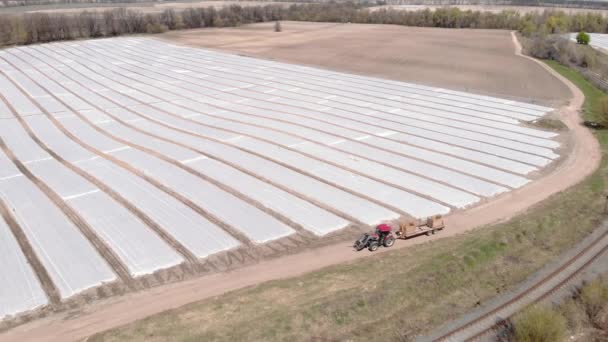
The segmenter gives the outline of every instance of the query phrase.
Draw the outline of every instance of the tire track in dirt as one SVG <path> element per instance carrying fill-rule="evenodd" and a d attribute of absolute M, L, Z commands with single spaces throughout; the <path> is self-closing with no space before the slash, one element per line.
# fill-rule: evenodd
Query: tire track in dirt
<path fill-rule="evenodd" d="M 51 188 L 44 182 L 37 177 L 19 160 L 7 146 L 2 138 L 0 138 L 0 148 L 14 164 L 22 174 L 38 187 L 49 199 L 80 231 L 89 241 L 110 266 L 120 279 L 124 283 L 131 289 L 135 289 L 134 282 L 126 266 L 108 245 L 100 238 L 96 234 L 89 224 L 68 204 Z M 4 97 L 0 95 L 0 99 L 7 101 Z M 12 110 L 15 108 L 8 107 Z"/>
<path fill-rule="evenodd" d="M 435 203 L 439 203 L 450 208 L 452 210 L 456 208 L 454 206 L 432 197 L 376 177 L 371 175 L 367 175 L 358 171 L 333 162 L 321 159 L 313 155 L 302 152 L 302 151 L 278 144 L 266 139 L 261 138 L 248 134 L 228 129 L 224 129 L 192 120 L 183 118 L 160 109 L 157 110 L 170 116 L 185 120 L 197 125 L 215 128 L 235 134 L 245 136 L 268 143 L 281 148 L 333 166 L 375 181 L 396 189 L 412 194 Z M 346 188 L 333 182 L 317 176 L 288 164 L 279 161 L 248 149 L 244 149 L 237 145 L 229 144 L 227 145 L 249 152 L 284 166 L 330 185 L 341 188 L 341 190 L 346 190 Z M 412 215 L 393 205 L 379 200 L 352 190 L 347 190 L 353 194 L 385 207 L 406 217 L 411 217 Z M 205 136 L 170 126 L 174 130 L 201 138 L 205 138 Z M 145 104 L 127 94 L 120 93 L 123 95 L 142 104 Z M 114 82 L 128 87 L 128 85 L 113 79 Z M 147 95 L 154 97 L 151 93 Z M 148 120 L 155 121 L 147 117 Z M 222 144 L 226 143 L 220 140 Z M 156 98 L 160 101 L 163 100 Z"/>
<path fill-rule="evenodd" d="M 287 121 L 288 124 L 296 125 L 320 132 L 360 143 L 373 148 L 397 154 L 408 158 L 415 159 L 422 162 L 430 164 L 472 177 L 496 184 L 509 187 L 509 186 L 496 183 L 495 181 L 471 174 L 465 171 L 455 169 L 447 165 L 442 165 L 410 155 L 405 154 L 401 152 L 392 150 L 367 143 L 363 140 L 358 140 L 346 137 L 339 134 L 330 132 L 305 125 L 303 125 Z M 409 143 L 394 139 L 389 137 L 385 137 L 371 134 L 377 139 L 389 141 L 397 144 L 409 146 L 449 156 L 494 169 L 500 170 L 507 173 L 517 175 L 517 174 L 512 171 L 502 168 L 500 166 L 488 164 L 477 160 L 474 160 L 443 151 L 435 150 L 427 146 L 413 145 Z M 338 127 L 361 133 L 363 135 L 370 135 L 370 132 L 361 131 L 360 129 L 352 128 L 339 124 L 333 123 L 319 118 L 285 112 L 281 110 L 272 110 L 281 114 L 299 117 L 307 119 L 311 119 Z M 399 130 L 367 123 L 361 120 L 356 120 L 348 117 L 322 112 L 328 116 L 336 116 L 346 120 L 355 121 L 367 125 L 377 126 L 382 129 L 393 131 L 408 135 L 411 134 Z M 127 74 L 132 73 L 161 82 L 166 83 L 164 80 L 152 77 L 149 73 L 144 74 L 118 66 L 114 67 L 126 70 Z M 218 91 L 213 88 L 201 85 L 197 83 L 186 81 L 169 75 L 165 75 L 155 71 L 152 72 L 181 81 L 191 84 L 198 87 L 206 88 L 213 91 Z M 208 105 L 217 108 L 251 116 L 257 116 L 257 115 L 247 113 L 224 107 L 219 105 L 206 103 Z M 526 163 L 524 162 L 486 152 L 458 146 L 458 147 L 471 150 L 520 163 Z M 188 99 L 196 101 L 197 100 L 167 89 L 162 89 L 163 91 Z M 270 105 L 274 104 L 273 102 L 243 95 L 238 95 L 244 98 L 252 99 L 260 102 L 264 102 Z M 266 108 L 249 104 L 245 106 L 265 110 L 269 110 Z M 291 107 L 303 109 L 309 111 L 313 110 L 308 108 L 290 104 Z M 176 87 L 189 91 L 190 89 L 172 83 L 171 86 Z M 180 104 L 172 103 L 174 105 L 192 111 L 194 110 Z M 212 94 L 204 95 L 218 100 L 225 101 Z M 499 147 L 515 151 L 521 153 L 529 153 L 501 146 L 497 146 Z M 245 90 L 255 92 L 263 95 L 269 95 L 262 92 L 249 89 Z M 61 49 L 79 59 L 80 57 L 67 50 Z M 138 91 L 147 95 L 154 96 L 148 92 L 137 89 Z M 264 116 L 259 116 L 271 120 L 278 121 L 278 119 Z M 390 121 L 396 124 L 410 126 L 397 121 Z M 236 122 L 236 120 L 222 117 L 222 119 Z M 131 77 L 122 74 L 119 76 L 134 79 Z M 94 72 L 95 71 L 84 65 L 82 66 Z M 111 55 L 106 55 L 110 58 L 116 58 Z M 409 173 L 416 174 L 415 172 L 409 171 L 405 171 Z M 264 126 L 265 128 L 274 130 L 273 128 Z M 197 112 L 206 115 L 214 115 L 205 113 Z M 494 136 L 488 135 L 488 139 L 490 139 Z M 356 115 L 363 115 L 365 114 L 352 113 Z M 319 105 L 311 101 L 312 105 Z M 215 126 L 210 126 L 218 129 L 222 129 Z M 475 132 L 475 133 L 487 135 L 488 134 Z M 346 110 L 340 109 L 341 111 L 350 112 Z M 124 85 L 124 83 L 116 81 L 118 83 Z M 376 117 L 370 116 L 374 119 L 379 119 Z M 336 107 L 325 106 L 329 108 L 334 108 Z M 178 117 L 182 120 L 187 118 Z M 193 122 L 200 124 L 200 122 L 194 121 Z M 444 141 L 439 143 L 447 144 Z M 244 122 L 250 126 L 252 124 Z M 426 178 L 425 174 L 421 176 Z M 282 96 L 274 96 L 280 98 Z M 469 130 L 458 128 L 467 131 Z M 421 137 L 427 139 L 429 138 L 423 137 Z M 381 119 L 384 120 L 391 120 L 385 119 Z M 114 73 L 114 71 L 109 71 Z M 487 143 L 487 141 L 482 142 Z M 545 158 L 547 157 L 539 156 Z M 536 167 L 538 166 L 530 165 Z M 421 128 L 428 129 L 423 127 Z"/>
<path fill-rule="evenodd" d="M 0 215 L 7 224 L 26 258 L 28 263 L 33 269 L 49 301 L 49 305 L 54 306 L 58 305 L 61 301 L 61 297 L 58 290 L 46 269 L 37 255 L 23 230 L 11 213 L 11 211 L 2 198 L 0 198 Z"/>
<path fill-rule="evenodd" d="M 157 223 L 145 213 L 138 208 L 132 203 L 123 197 L 117 192 L 95 177 L 63 158 L 41 141 L 22 117 L 13 113 L 15 118 L 33 141 L 42 149 L 50 155 L 54 159 L 70 170 L 82 177 L 94 185 L 99 189 L 125 208 L 132 214 L 140 220 L 160 237 L 165 242 L 178 252 L 187 262 L 195 264 L 199 263 L 198 258 L 169 234 Z M 47 115 L 51 115 L 28 94 L 24 93 L 34 104 Z M 0 74 L 4 74 L 2 71 Z"/>
<path fill-rule="evenodd" d="M 278 160 L 270 158 L 260 153 L 245 149 L 237 145 L 229 144 L 223 141 L 204 136 L 168 125 L 148 117 L 132 111 L 127 108 L 120 107 L 142 118 L 156 123 L 172 130 L 207 140 L 213 141 L 245 152 L 282 166 L 326 184 L 339 189 L 350 194 L 364 199 L 393 211 L 405 217 L 411 217 L 409 214 L 400 209 L 388 204 L 382 202 L 367 195 L 359 193 L 319 177 L 300 169 Z M 120 105 L 107 96 L 98 93 L 97 95 L 103 97 L 109 101 L 118 105 Z M 83 87 L 88 87 L 84 84 L 66 75 L 65 76 Z M 140 101 L 126 94 L 120 93 L 122 95 L 140 103 Z M 88 78 L 85 74 L 83 76 Z"/>

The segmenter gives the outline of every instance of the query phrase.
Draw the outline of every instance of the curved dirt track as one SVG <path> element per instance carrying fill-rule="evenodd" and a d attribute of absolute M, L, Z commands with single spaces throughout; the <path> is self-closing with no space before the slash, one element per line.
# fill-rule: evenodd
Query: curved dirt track
<path fill-rule="evenodd" d="M 19 326 L 0 335 L 0 341 L 61 341 L 82 340 L 95 333 L 129 323 L 157 313 L 237 289 L 276 279 L 297 276 L 320 268 L 361 258 L 371 254 L 353 252 L 348 241 L 338 244 L 266 261 L 225 273 L 219 273 L 190 280 L 161 286 L 144 291 L 104 300 L 85 307 L 76 313 L 61 313 Z M 593 135 L 580 124 L 579 110 L 585 100 L 582 92 L 571 83 L 542 62 L 521 55 L 521 47 L 513 34 L 516 55 L 533 60 L 569 87 L 573 95 L 568 104 L 560 109 L 558 114 L 571 131 L 573 145 L 570 153 L 552 173 L 526 186 L 478 207 L 446 217 L 449 229 L 438 236 L 426 237 L 399 242 L 395 248 L 403 248 L 435 238 L 459 234 L 480 226 L 506 220 L 554 194 L 573 186 L 590 174 L 598 167 L 601 157 L 599 145 Z"/>

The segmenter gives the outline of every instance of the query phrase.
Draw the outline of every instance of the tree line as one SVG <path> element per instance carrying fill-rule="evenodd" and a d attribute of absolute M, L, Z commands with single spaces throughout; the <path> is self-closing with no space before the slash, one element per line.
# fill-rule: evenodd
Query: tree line
<path fill-rule="evenodd" d="M 78 13 L 32 13 L 0 15 L 0 46 L 28 44 L 61 40 L 118 36 L 127 34 L 156 33 L 171 30 L 210 27 L 232 27 L 244 24 L 283 20 L 347 23 L 386 24 L 427 27 L 503 29 L 518 30 L 525 36 L 531 36 L 537 34 L 552 34 L 583 30 L 589 32 L 608 32 L 608 18 L 596 13 L 586 13 L 568 14 L 561 11 L 548 10 L 524 14 L 515 11 L 507 10 L 497 13 L 463 10 L 453 7 L 441 8 L 434 10 L 404 11 L 387 8 L 370 10 L 371 3 L 350 3 L 294 4 L 287 7 L 278 5 L 246 6 L 233 5 L 220 8 L 189 8 L 181 10 L 167 9 L 160 13 L 146 13 L 136 10 L 121 8 L 103 11 L 85 11 Z"/>

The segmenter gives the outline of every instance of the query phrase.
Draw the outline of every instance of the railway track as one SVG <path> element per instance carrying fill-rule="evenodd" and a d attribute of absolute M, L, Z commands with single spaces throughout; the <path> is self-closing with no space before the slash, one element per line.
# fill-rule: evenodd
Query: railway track
<path fill-rule="evenodd" d="M 448 327 L 440 330 L 436 334 L 420 339 L 424 341 L 460 341 L 481 340 L 489 337 L 492 332 L 505 326 L 510 318 L 517 313 L 529 306 L 544 300 L 573 282 L 582 272 L 608 251 L 608 220 L 602 224 L 601 231 L 591 236 L 569 253 L 574 255 L 566 255 L 564 260 L 553 266 L 544 274 L 533 280 L 528 286 L 524 286 L 507 298 L 498 302 L 475 314 L 456 322 L 452 322 Z"/>

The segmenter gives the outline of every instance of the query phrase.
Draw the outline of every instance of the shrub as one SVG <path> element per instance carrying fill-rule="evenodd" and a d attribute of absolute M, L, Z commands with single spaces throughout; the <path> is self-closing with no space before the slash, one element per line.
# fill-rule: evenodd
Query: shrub
<path fill-rule="evenodd" d="M 585 329 L 589 325 L 589 321 L 587 315 L 583 306 L 580 302 L 575 299 L 570 298 L 564 301 L 560 306 L 559 310 L 562 315 L 566 318 L 567 323 L 570 334 L 574 334 Z"/>
<path fill-rule="evenodd" d="M 608 124 L 608 96 L 604 96 L 604 97 L 600 99 L 600 107 L 598 111 L 597 112 L 598 117 L 594 119 L 599 123 L 605 126 Z M 583 301 L 584 305 L 591 304 L 593 298 L 591 295 L 593 294 L 590 289 L 586 291 L 588 291 L 588 295 L 585 297 L 583 297 Z M 586 302 L 586 300 L 587 299 L 590 301 Z"/>
<path fill-rule="evenodd" d="M 166 32 L 168 29 L 168 27 L 166 25 L 157 23 L 150 23 L 146 25 L 146 32 L 154 34 Z"/>
<path fill-rule="evenodd" d="M 593 321 L 595 321 L 602 310 L 608 303 L 608 284 L 604 284 L 601 278 L 591 282 L 582 288 L 580 294 L 582 302 L 589 317 Z M 608 123 L 608 96 L 601 99 L 601 120 L 603 124 Z"/>
<path fill-rule="evenodd" d="M 578 44 L 587 45 L 589 44 L 591 37 L 590 39 L 590 35 L 583 31 L 582 31 L 578 33 L 576 37 L 576 40 Z"/>
<path fill-rule="evenodd" d="M 567 323 L 565 318 L 559 313 L 548 307 L 542 306 L 534 306 L 527 309 L 515 318 L 514 325 L 515 340 L 519 342 L 551 342 L 564 341 L 566 338 L 566 331 Z"/>

